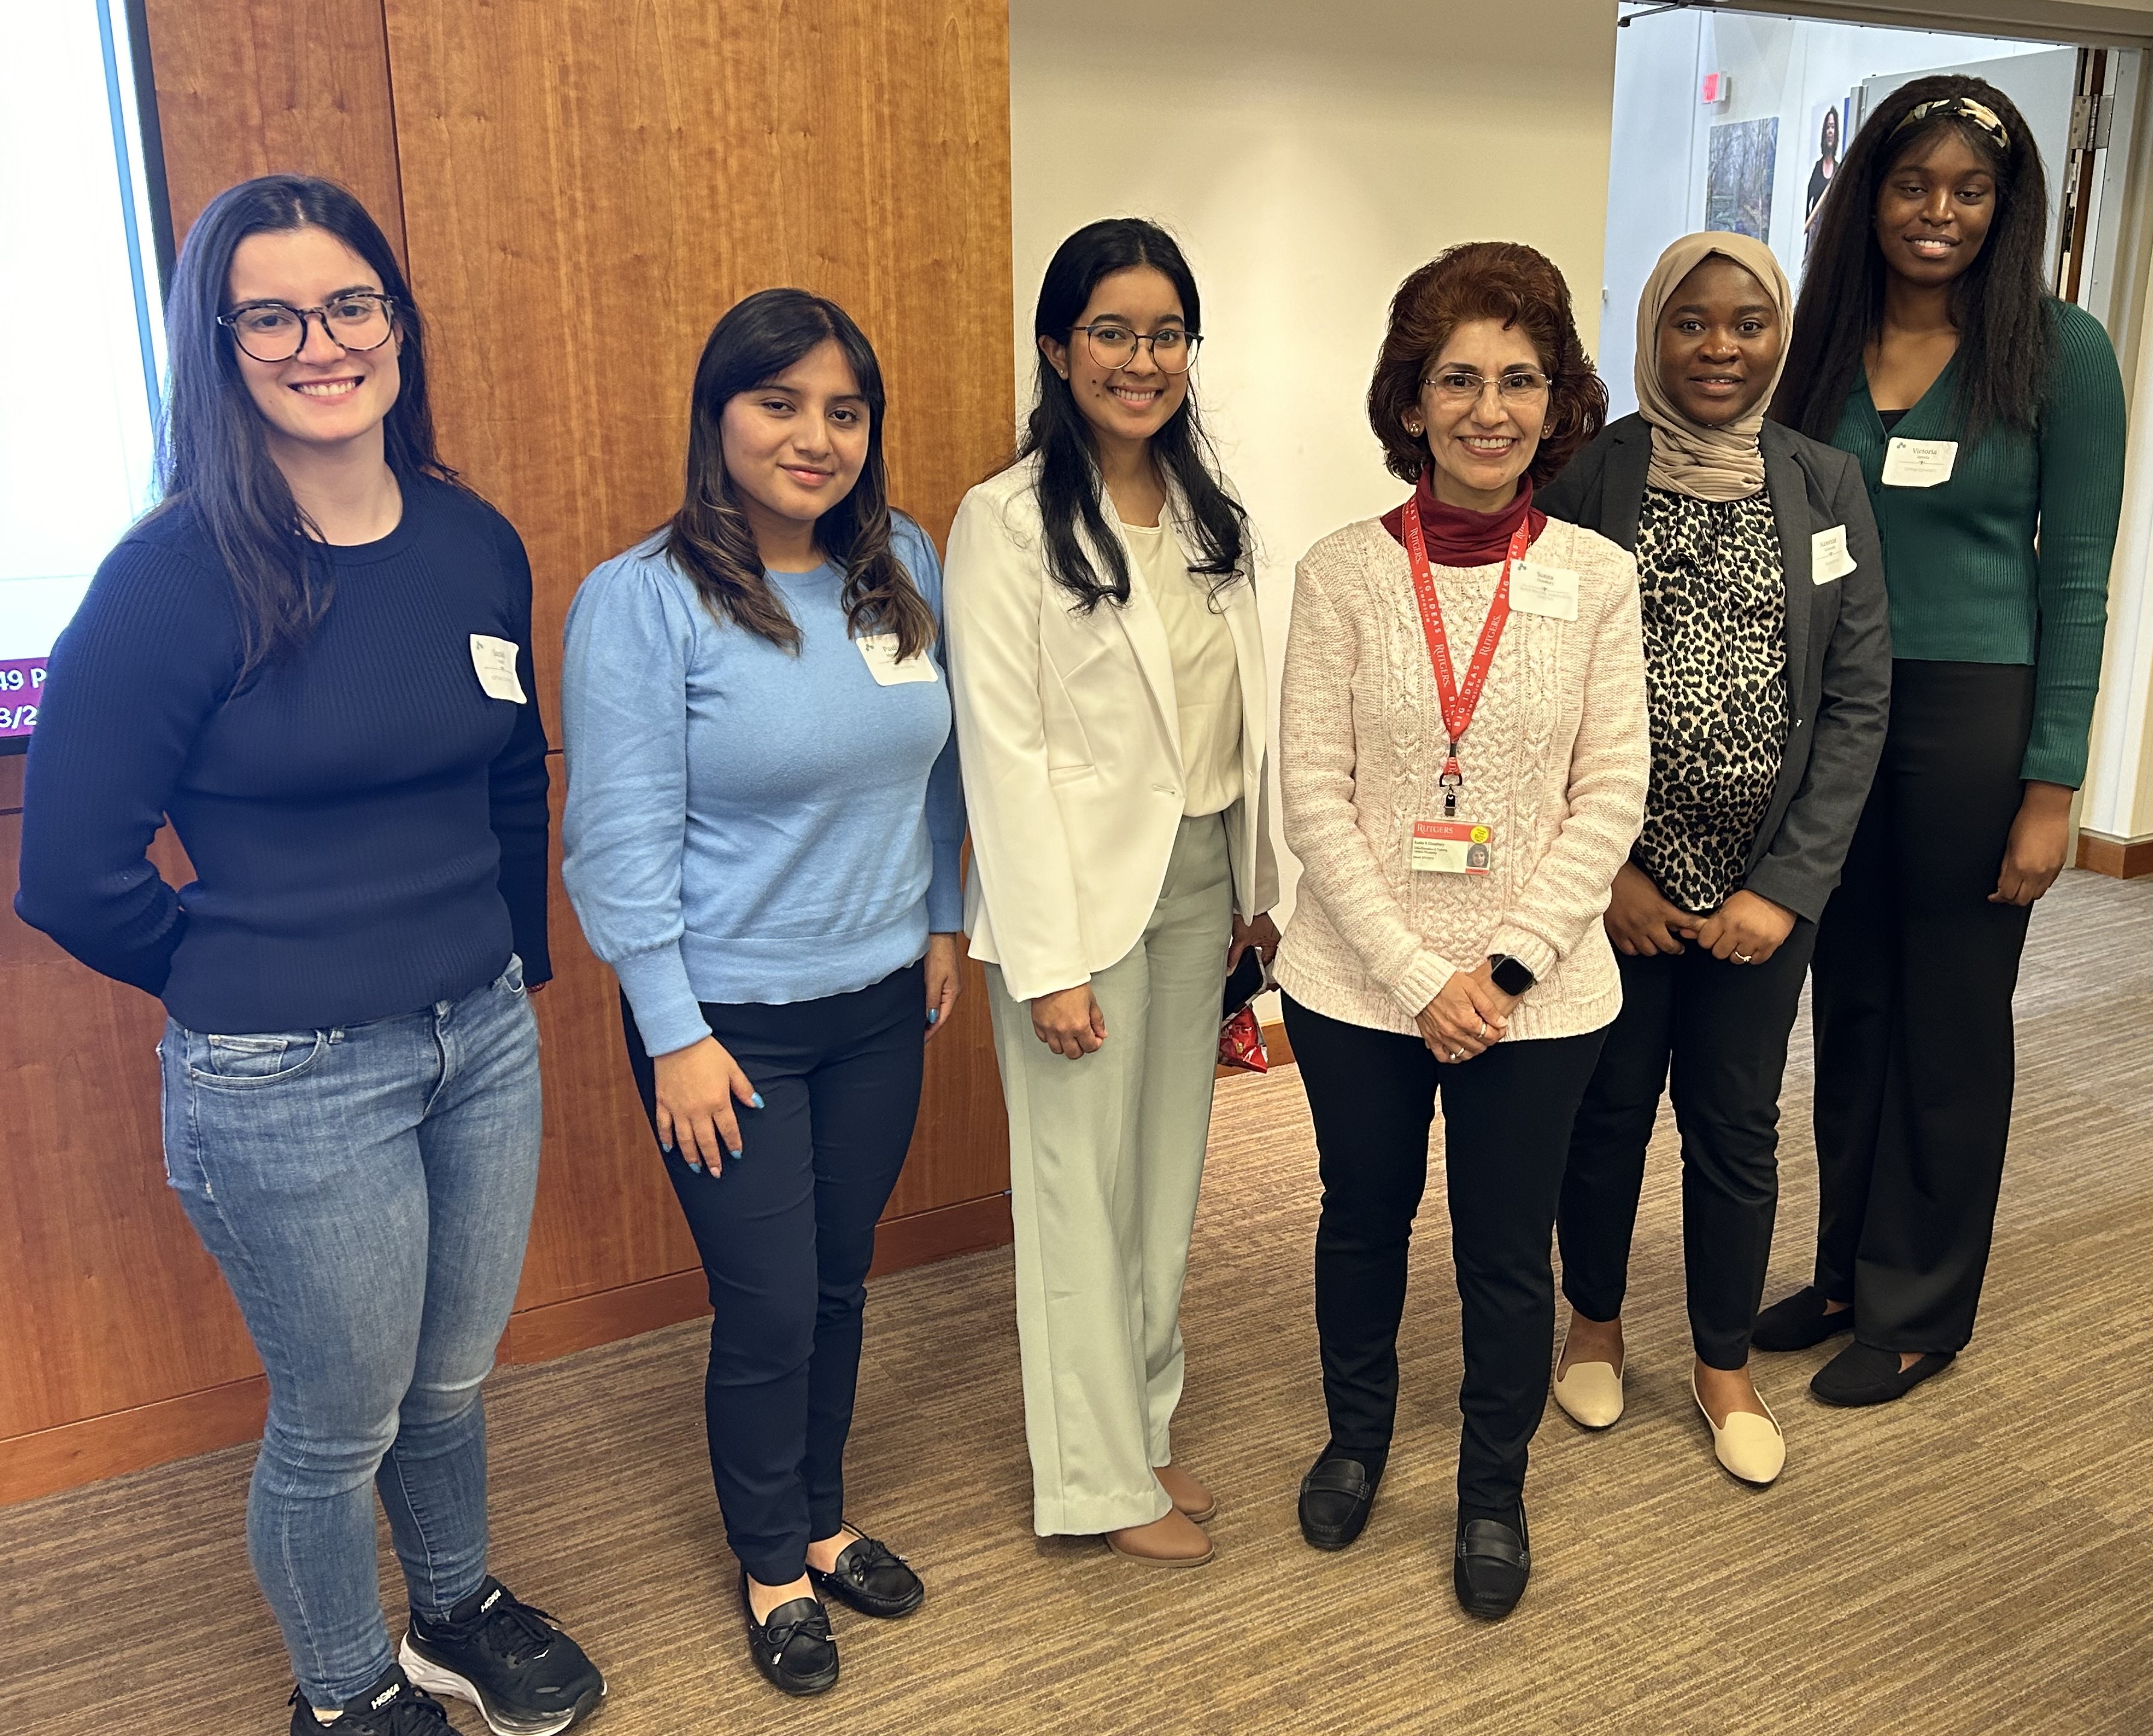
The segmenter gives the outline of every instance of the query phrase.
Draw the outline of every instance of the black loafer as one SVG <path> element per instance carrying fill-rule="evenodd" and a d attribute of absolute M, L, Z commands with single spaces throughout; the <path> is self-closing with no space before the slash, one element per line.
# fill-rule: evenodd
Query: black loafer
<path fill-rule="evenodd" d="M 1456 1537 L 1453 1579 L 1458 1601 L 1468 1614 L 1485 1621 L 1499 1620 L 1509 1614 L 1521 1597 L 1529 1576 L 1530 1559 L 1524 1510 L 1520 1501 L 1514 1526 L 1487 1519 L 1461 1520 Z"/>
<path fill-rule="evenodd" d="M 1298 1504 L 1299 1525 L 1309 1545 L 1322 1550 L 1340 1550 L 1350 1546 L 1360 1535 L 1370 1515 L 1378 1482 L 1359 1460 L 1339 1456 L 1321 1457 L 1300 1483 Z"/>
<path fill-rule="evenodd" d="M 757 1622 L 749 1597 L 748 1578 L 744 1571 L 741 1581 L 741 1597 L 753 1662 L 767 1681 L 788 1695 L 806 1696 L 823 1693 L 836 1684 L 839 1675 L 839 1658 L 823 1606 L 813 1596 L 792 1599 L 771 1611 L 766 1621 Z"/>
<path fill-rule="evenodd" d="M 809 1565 L 807 1576 L 817 1590 L 836 1596 L 862 1614 L 888 1620 L 905 1616 L 919 1607 L 924 1597 L 924 1586 L 906 1561 L 878 1540 L 861 1534 L 839 1554 L 831 1572 L 824 1573 Z"/>
<path fill-rule="evenodd" d="M 1773 1353 L 1808 1349 L 1839 1332 L 1854 1328 L 1856 1311 L 1851 1307 L 1827 1312 L 1825 1293 L 1813 1285 L 1805 1287 L 1760 1312 L 1753 1321 L 1751 1342 L 1754 1348 Z"/>
<path fill-rule="evenodd" d="M 1878 1348 L 1858 1341 L 1845 1348 L 1813 1377 L 1809 1387 L 1815 1397 L 1825 1403 L 1847 1408 L 1871 1406 L 1895 1401 L 1952 1362 L 1953 1352 L 1928 1352 L 1901 1371 L 1899 1352 Z"/>

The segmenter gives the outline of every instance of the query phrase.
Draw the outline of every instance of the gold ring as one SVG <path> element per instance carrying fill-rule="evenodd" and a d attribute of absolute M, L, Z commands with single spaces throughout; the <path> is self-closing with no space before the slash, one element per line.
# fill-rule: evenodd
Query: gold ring
<path fill-rule="evenodd" d="M 1462 1047 L 1453 1049 L 1449 1057 L 1450 1061 L 1455 1063 L 1462 1060 L 1465 1052 Z"/>

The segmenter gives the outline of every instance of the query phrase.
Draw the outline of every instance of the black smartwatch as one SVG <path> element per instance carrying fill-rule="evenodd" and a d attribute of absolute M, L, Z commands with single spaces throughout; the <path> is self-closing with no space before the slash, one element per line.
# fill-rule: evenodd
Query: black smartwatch
<path fill-rule="evenodd" d="M 1532 971 L 1516 958 L 1507 955 L 1490 955 L 1489 960 L 1491 968 L 1491 979 L 1494 985 L 1506 994 L 1514 997 L 1522 996 L 1536 985 L 1536 978 Z"/>

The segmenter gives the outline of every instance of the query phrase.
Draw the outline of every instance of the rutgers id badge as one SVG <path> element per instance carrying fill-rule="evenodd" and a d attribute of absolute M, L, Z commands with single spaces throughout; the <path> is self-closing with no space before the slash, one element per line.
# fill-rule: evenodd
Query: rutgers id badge
<path fill-rule="evenodd" d="M 1414 823 L 1409 867 L 1415 872 L 1428 872 L 1486 874 L 1493 867 L 1493 832 L 1484 825 L 1463 821 L 1422 821 Z"/>

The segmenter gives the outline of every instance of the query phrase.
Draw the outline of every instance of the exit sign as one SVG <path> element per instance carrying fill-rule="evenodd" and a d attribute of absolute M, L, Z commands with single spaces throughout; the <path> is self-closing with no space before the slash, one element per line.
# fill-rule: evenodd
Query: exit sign
<path fill-rule="evenodd" d="M 1703 75 L 1700 86 L 1700 100 L 1703 106 L 1723 106 L 1728 101 L 1731 92 L 1731 79 L 1726 72 L 1713 72 Z"/>

